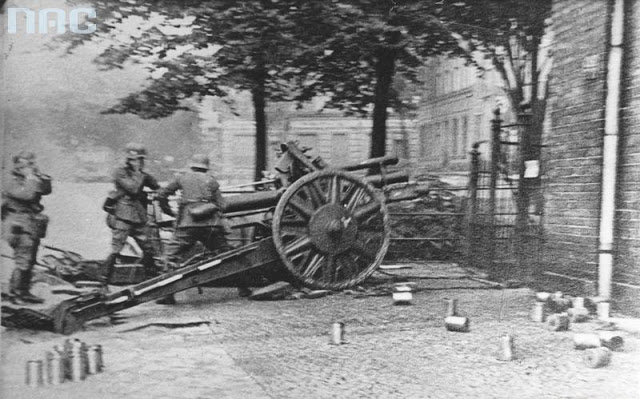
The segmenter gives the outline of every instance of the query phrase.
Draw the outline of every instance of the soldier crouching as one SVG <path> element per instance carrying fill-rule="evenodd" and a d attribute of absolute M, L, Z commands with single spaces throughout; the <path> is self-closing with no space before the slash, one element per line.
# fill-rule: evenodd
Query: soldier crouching
<path fill-rule="evenodd" d="M 41 239 L 45 236 L 49 218 L 41 212 L 45 209 L 40 203 L 41 197 L 52 192 L 51 178 L 44 174 L 40 173 L 37 167 L 35 153 L 24 151 L 13 157 L 14 168 L 12 172 L 12 177 L 6 184 L 2 194 L 2 235 L 12 248 L 14 252 L 15 267 L 10 278 L 10 287 L 9 298 L 15 303 L 44 303 L 43 299 L 35 296 L 29 292 L 34 267 Z"/>

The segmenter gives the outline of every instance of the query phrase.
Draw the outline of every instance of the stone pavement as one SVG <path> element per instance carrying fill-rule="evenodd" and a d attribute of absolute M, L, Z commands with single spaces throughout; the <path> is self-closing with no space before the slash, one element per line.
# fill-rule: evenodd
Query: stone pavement
<path fill-rule="evenodd" d="M 215 333 L 208 324 L 198 317 L 165 317 L 166 309 L 159 305 L 149 304 L 127 311 L 127 319 L 136 319 L 133 323 L 128 322 L 115 326 L 105 324 L 102 320 L 92 322 L 85 330 L 68 337 L 45 332 L 5 331 L 2 348 L 2 385 L 0 396 L 8 399 L 35 398 L 59 399 L 114 398 L 245 398 L 256 399 L 269 398 L 250 376 L 236 365 L 217 340 Z M 88 375 L 84 381 L 76 382 L 67 381 L 57 386 L 45 385 L 37 388 L 25 385 L 25 367 L 27 360 L 44 360 L 44 354 L 55 345 L 62 344 L 66 338 L 78 338 L 88 345 L 99 344 L 103 346 L 105 370 L 97 375 Z"/>
<path fill-rule="evenodd" d="M 528 319 L 535 295 L 527 289 L 497 290 L 467 279 L 459 268 L 445 264 L 429 264 L 375 275 L 371 282 L 374 289 L 361 293 L 340 293 L 317 299 L 259 302 L 238 298 L 233 289 L 205 289 L 204 294 L 189 290 L 178 295 L 179 304 L 173 307 L 146 304 L 119 313 L 125 317 L 123 324 L 109 325 L 104 319 L 89 323 L 86 330 L 73 335 L 90 344 L 102 344 L 107 370 L 81 382 L 31 388 L 23 383 L 26 360 L 39 358 L 55 344 L 61 344 L 66 337 L 49 333 L 5 330 L 2 339 L 2 398 L 344 398 L 585 398 L 638 398 L 640 367 L 640 337 L 624 332 L 625 346 L 623 352 L 614 352 L 611 364 L 606 368 L 588 369 L 582 362 L 582 352 L 573 348 L 572 339 L 575 332 L 594 332 L 606 326 L 593 322 L 574 324 L 568 332 L 551 332 L 544 325 Z M 471 331 L 467 333 L 448 332 L 442 325 L 446 298 L 458 298 L 460 314 L 471 318 Z M 394 306 L 389 295 L 376 296 L 399 278 L 417 282 L 418 289 L 410 306 Z M 507 332 L 515 336 L 516 360 L 506 363 L 496 358 L 500 348 L 500 337 Z M 336 321 L 345 322 L 346 345 L 329 345 L 330 325 Z"/>

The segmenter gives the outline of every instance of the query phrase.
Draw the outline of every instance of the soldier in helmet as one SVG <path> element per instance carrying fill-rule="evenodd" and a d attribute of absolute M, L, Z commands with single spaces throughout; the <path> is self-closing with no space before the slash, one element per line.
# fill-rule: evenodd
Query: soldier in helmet
<path fill-rule="evenodd" d="M 124 246 L 128 237 L 133 237 L 143 252 L 142 264 L 144 265 L 146 273 L 153 276 L 160 274 L 162 270 L 156 263 L 154 258 L 156 254 L 148 235 L 147 222 L 147 195 L 144 189 L 158 190 L 160 187 L 156 179 L 144 171 L 144 162 L 147 154 L 146 150 L 141 144 L 130 143 L 125 147 L 126 160 L 125 165 L 116 169 L 113 180 L 115 185 L 115 203 L 113 214 L 109 216 L 109 226 L 112 230 L 112 242 L 111 253 L 105 261 L 105 274 L 104 279 L 107 284 L 111 279 L 117 257 Z"/>
<path fill-rule="evenodd" d="M 51 178 L 39 171 L 36 165 L 36 155 L 26 150 L 13 157 L 14 167 L 12 173 L 12 178 L 6 182 L 2 195 L 2 231 L 3 237 L 14 250 L 15 267 L 10 278 L 10 289 L 9 296 L 11 300 L 17 303 L 44 303 L 43 299 L 35 296 L 29 292 L 32 275 L 41 238 L 45 236 L 48 223 L 48 217 L 42 213 L 44 208 L 40 203 L 41 197 L 52 192 Z"/>
<path fill-rule="evenodd" d="M 177 217 L 174 237 L 167 247 L 167 261 L 174 264 L 179 263 L 184 255 L 199 241 L 211 252 L 224 251 L 229 249 L 224 233 L 224 229 L 222 221 L 222 213 L 224 209 L 224 203 L 217 180 L 208 173 L 210 165 L 209 159 L 206 155 L 196 154 L 191 159 L 188 171 L 183 175 L 177 177 L 159 192 L 157 197 L 164 213 Z M 179 190 L 183 191 L 179 203 L 178 215 L 175 215 L 168 202 L 168 197 Z M 172 294 L 156 302 L 163 304 L 176 304 Z"/>

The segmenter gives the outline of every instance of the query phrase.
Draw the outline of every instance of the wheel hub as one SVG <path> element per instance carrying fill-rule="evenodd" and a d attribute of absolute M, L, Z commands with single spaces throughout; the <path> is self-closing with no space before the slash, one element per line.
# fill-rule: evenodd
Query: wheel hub
<path fill-rule="evenodd" d="M 356 239 L 358 231 L 356 222 L 352 219 L 352 215 L 342 206 L 334 204 L 327 204 L 318 209 L 313 215 L 309 222 L 309 233 L 311 241 L 321 252 L 329 254 L 338 254 L 348 250 Z"/>

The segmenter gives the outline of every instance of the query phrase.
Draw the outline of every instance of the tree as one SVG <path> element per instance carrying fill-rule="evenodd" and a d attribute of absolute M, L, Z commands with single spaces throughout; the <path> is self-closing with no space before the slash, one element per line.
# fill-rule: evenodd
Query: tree
<path fill-rule="evenodd" d="M 450 31 L 459 37 L 469 52 L 479 52 L 492 63 L 501 76 L 505 84 L 505 90 L 513 109 L 520 113 L 531 112 L 533 119 L 532 128 L 528 133 L 536 144 L 539 144 L 546 105 L 547 88 L 551 62 L 544 40 L 551 13 L 552 0 L 529 1 L 525 0 L 468 0 L 462 1 L 442 0 L 432 12 L 441 19 Z"/>
<path fill-rule="evenodd" d="M 105 112 L 110 113 L 134 113 L 143 118 L 158 118 L 167 116 L 178 110 L 190 108 L 187 100 L 198 100 L 207 95 L 226 97 L 230 89 L 251 91 L 254 109 L 256 128 L 256 148 L 255 179 L 260 180 L 266 167 L 266 149 L 267 127 L 265 109 L 267 101 L 293 100 L 296 95 L 295 81 L 300 70 L 297 66 L 300 42 L 296 36 L 305 33 L 293 20 L 310 21 L 301 14 L 314 15 L 314 3 L 265 0 L 237 1 L 169 0 L 148 3 L 140 0 L 129 0 L 126 7 L 116 6 L 112 1 L 95 1 L 100 21 L 96 20 L 99 34 L 66 36 L 70 44 L 69 51 L 89 40 L 106 40 L 112 44 L 95 60 L 105 68 L 121 68 L 128 62 L 144 63 L 151 73 L 148 86 L 131 94 Z M 126 27 L 133 22 L 140 24 L 133 33 L 127 32 Z"/>
<path fill-rule="evenodd" d="M 467 56 L 449 30 L 430 14 L 437 1 L 407 0 L 400 3 L 369 0 L 350 0 L 326 2 L 313 2 L 286 0 L 218 1 L 207 2 L 193 0 L 182 2 L 168 0 L 147 4 L 138 0 L 127 1 L 131 6 L 117 8 L 110 2 L 98 0 L 99 15 L 112 15 L 111 22 L 101 25 L 102 37 L 113 39 L 120 25 L 133 18 L 149 22 L 128 40 L 111 45 L 97 61 L 107 67 L 121 67 L 127 61 L 147 62 L 154 75 L 146 88 L 125 98 L 108 112 L 131 112 L 146 118 L 162 117 L 185 107 L 185 99 L 210 95 L 224 96 L 228 87 L 251 91 L 253 99 L 256 125 L 256 178 L 260 177 L 266 163 L 266 119 L 264 111 L 266 101 L 295 100 L 301 102 L 321 94 L 328 98 L 327 106 L 340 108 L 347 113 L 373 114 L 371 157 L 385 154 L 387 112 L 389 106 L 401 103 L 392 85 L 395 74 L 400 73 L 409 80 L 416 81 L 416 70 L 422 65 L 425 58 L 435 54 Z M 82 37 L 72 39 L 78 43 L 86 39 Z"/>
<path fill-rule="evenodd" d="M 386 143 L 386 122 L 390 105 L 398 106 L 401 102 L 392 86 L 394 77 L 398 72 L 409 81 L 417 82 L 417 71 L 427 57 L 438 54 L 467 57 L 447 27 L 430 14 L 436 1 L 414 0 L 384 2 L 372 0 L 342 0 L 323 10 L 325 23 L 333 27 L 334 31 L 317 49 L 316 62 L 307 66 L 315 74 L 313 80 L 309 79 L 303 90 L 308 97 L 321 93 L 329 98 L 326 106 L 342 109 L 347 113 L 365 115 L 372 113 L 373 122 L 370 155 L 376 157 L 384 155 Z"/>
<path fill-rule="evenodd" d="M 523 126 L 520 130 L 519 144 L 520 154 L 520 177 L 516 200 L 517 213 L 515 231 L 518 239 L 516 245 L 527 246 L 526 234 L 529 223 L 530 198 L 533 192 L 539 189 L 539 179 L 524 179 L 525 160 L 540 160 L 543 128 L 546 110 L 548 87 L 548 77 L 552 63 L 546 41 L 547 28 L 552 10 L 552 0 L 469 0 L 461 1 L 443 0 L 434 12 L 452 32 L 456 34 L 470 52 L 479 51 L 489 60 L 500 74 L 505 84 L 506 93 Z M 527 253 L 523 246 L 517 249 L 518 254 Z"/>

